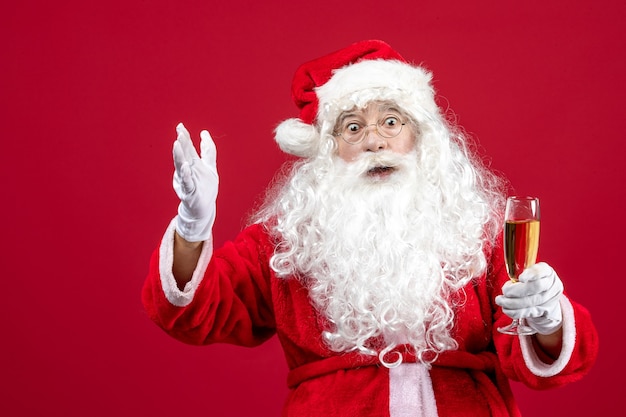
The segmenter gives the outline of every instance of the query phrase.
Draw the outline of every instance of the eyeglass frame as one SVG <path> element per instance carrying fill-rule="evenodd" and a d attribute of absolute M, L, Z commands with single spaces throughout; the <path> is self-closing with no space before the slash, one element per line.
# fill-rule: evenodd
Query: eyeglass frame
<path fill-rule="evenodd" d="M 341 132 L 336 133 L 332 134 L 336 137 L 339 136 L 347 143 L 351 145 L 357 145 L 363 142 L 367 134 L 368 128 L 371 126 L 375 126 L 375 132 L 381 137 L 387 139 L 391 139 L 399 136 L 407 122 L 400 123 L 400 129 L 396 135 L 390 136 L 386 136 L 382 134 L 379 130 L 379 123 L 384 120 L 390 115 L 385 115 L 387 116 L 382 117 L 378 122 L 362 126 L 362 130 L 363 132 L 361 138 L 355 142 L 351 142 L 346 139 Z M 402 120 L 398 116 L 398 120 L 400 121 Z"/>

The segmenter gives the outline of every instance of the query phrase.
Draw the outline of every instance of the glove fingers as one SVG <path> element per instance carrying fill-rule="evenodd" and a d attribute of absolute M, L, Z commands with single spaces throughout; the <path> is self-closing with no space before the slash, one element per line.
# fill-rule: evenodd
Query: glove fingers
<path fill-rule="evenodd" d="M 529 308 L 517 309 L 502 308 L 503 313 L 512 318 L 521 318 L 536 319 L 543 318 L 555 322 L 562 320 L 562 314 L 559 302 L 554 303 L 546 306 L 537 306 Z"/>
<path fill-rule="evenodd" d="M 518 280 L 521 282 L 529 282 L 538 280 L 555 275 L 554 271 L 547 263 L 541 262 L 531 266 L 527 268 L 519 275 Z"/>
<path fill-rule="evenodd" d="M 507 298 L 516 299 L 522 299 L 535 296 L 539 296 L 543 299 L 550 299 L 562 293 L 564 289 L 563 283 L 555 274 L 536 281 L 512 283 L 503 284 L 502 291 L 503 295 Z"/>
<path fill-rule="evenodd" d="M 522 306 L 522 307 L 515 305 L 502 305 L 502 310 L 506 315 L 512 318 L 525 318 L 552 317 L 556 316 L 556 311 L 560 316 L 560 305 L 558 301 L 554 303 L 548 303 L 544 305 Z"/>
<path fill-rule="evenodd" d="M 507 309 L 503 308 L 502 311 L 509 317 L 514 319 L 527 318 L 534 318 L 543 316 L 545 310 L 537 308 L 517 309 Z"/>
<path fill-rule="evenodd" d="M 182 188 L 185 194 L 189 195 L 193 193 L 195 189 L 195 182 L 192 176 L 192 171 L 189 163 L 184 163 L 181 167 L 180 176 Z"/>
<path fill-rule="evenodd" d="M 214 201 L 217 197 L 219 178 L 216 163 L 216 155 L 217 153 L 216 146 L 209 132 L 204 130 L 200 133 L 201 139 L 201 155 L 203 164 L 207 169 L 209 177 L 206 178 L 205 184 L 208 188 L 209 196 Z"/>
<path fill-rule="evenodd" d="M 203 161 L 207 164 L 212 167 L 216 167 L 216 146 L 210 134 L 206 129 L 200 132 L 201 142 L 200 148 L 201 150 L 201 157 Z"/>
<path fill-rule="evenodd" d="M 187 195 L 193 192 L 195 188 L 195 183 L 189 160 L 188 161 L 185 157 L 184 151 L 180 142 L 176 141 L 173 147 L 174 163 L 175 167 L 174 180 L 174 189 L 182 200 Z"/>
<path fill-rule="evenodd" d="M 536 281 L 511 283 L 508 285 L 503 286 L 502 291 L 505 296 L 511 298 L 518 298 L 525 297 L 531 295 L 545 292 L 549 290 L 554 286 L 554 282 L 551 277 L 549 277 Z"/>
<path fill-rule="evenodd" d="M 194 146 L 189 133 L 182 123 L 179 123 L 176 128 L 177 134 L 177 142 L 179 142 L 182 150 L 185 156 L 185 158 L 190 164 L 195 159 L 200 159 Z"/>
<path fill-rule="evenodd" d="M 544 306 L 553 304 L 555 300 L 560 296 L 561 292 L 556 292 L 552 293 L 545 293 L 535 294 L 519 298 L 512 298 L 501 296 L 496 297 L 496 303 L 504 309 L 510 310 L 527 309 L 537 307 L 543 308 Z"/>
<path fill-rule="evenodd" d="M 173 157 L 175 169 L 175 171 L 179 176 L 180 174 L 182 165 L 186 162 L 185 157 L 185 155 L 181 145 L 179 141 L 175 141 L 173 145 Z"/>
<path fill-rule="evenodd" d="M 181 201 L 187 201 L 192 196 L 195 189 L 195 183 L 190 165 L 185 161 L 176 171 L 174 175 L 173 182 L 173 187 L 176 193 Z"/>

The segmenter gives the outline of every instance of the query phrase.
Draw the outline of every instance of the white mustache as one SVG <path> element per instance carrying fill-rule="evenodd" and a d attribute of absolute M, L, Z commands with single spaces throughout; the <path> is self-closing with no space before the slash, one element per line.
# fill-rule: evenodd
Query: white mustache
<path fill-rule="evenodd" d="M 375 168 L 385 167 L 392 168 L 400 168 L 408 164 L 413 160 L 413 156 L 411 154 L 403 155 L 389 151 L 382 151 L 374 154 L 365 154 L 355 161 L 350 163 L 349 171 L 357 175 L 362 175 Z"/>

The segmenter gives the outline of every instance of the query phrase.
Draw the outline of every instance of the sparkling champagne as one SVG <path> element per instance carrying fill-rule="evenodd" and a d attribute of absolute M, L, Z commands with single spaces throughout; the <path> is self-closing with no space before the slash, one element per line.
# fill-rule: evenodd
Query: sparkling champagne
<path fill-rule="evenodd" d="M 511 279 L 516 280 L 519 274 L 526 268 L 534 264 L 536 261 L 538 251 L 540 224 L 539 220 L 506 221 L 504 229 L 504 250 L 506 266 L 508 274 Z"/>

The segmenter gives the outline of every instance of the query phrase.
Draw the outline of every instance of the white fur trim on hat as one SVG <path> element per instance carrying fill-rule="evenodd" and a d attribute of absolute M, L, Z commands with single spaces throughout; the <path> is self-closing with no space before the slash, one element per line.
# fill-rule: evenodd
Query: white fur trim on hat
<path fill-rule="evenodd" d="M 374 100 L 391 100 L 395 102 L 418 121 L 423 121 L 427 113 L 432 115 L 438 112 L 434 97 L 434 90 L 431 84 L 432 74 L 425 69 L 395 60 L 363 60 L 362 61 L 336 70 L 330 80 L 323 85 L 315 89 L 319 102 L 317 119 L 319 123 L 325 121 L 334 124 L 341 112 L 348 110 L 354 106 L 361 107 Z"/>

